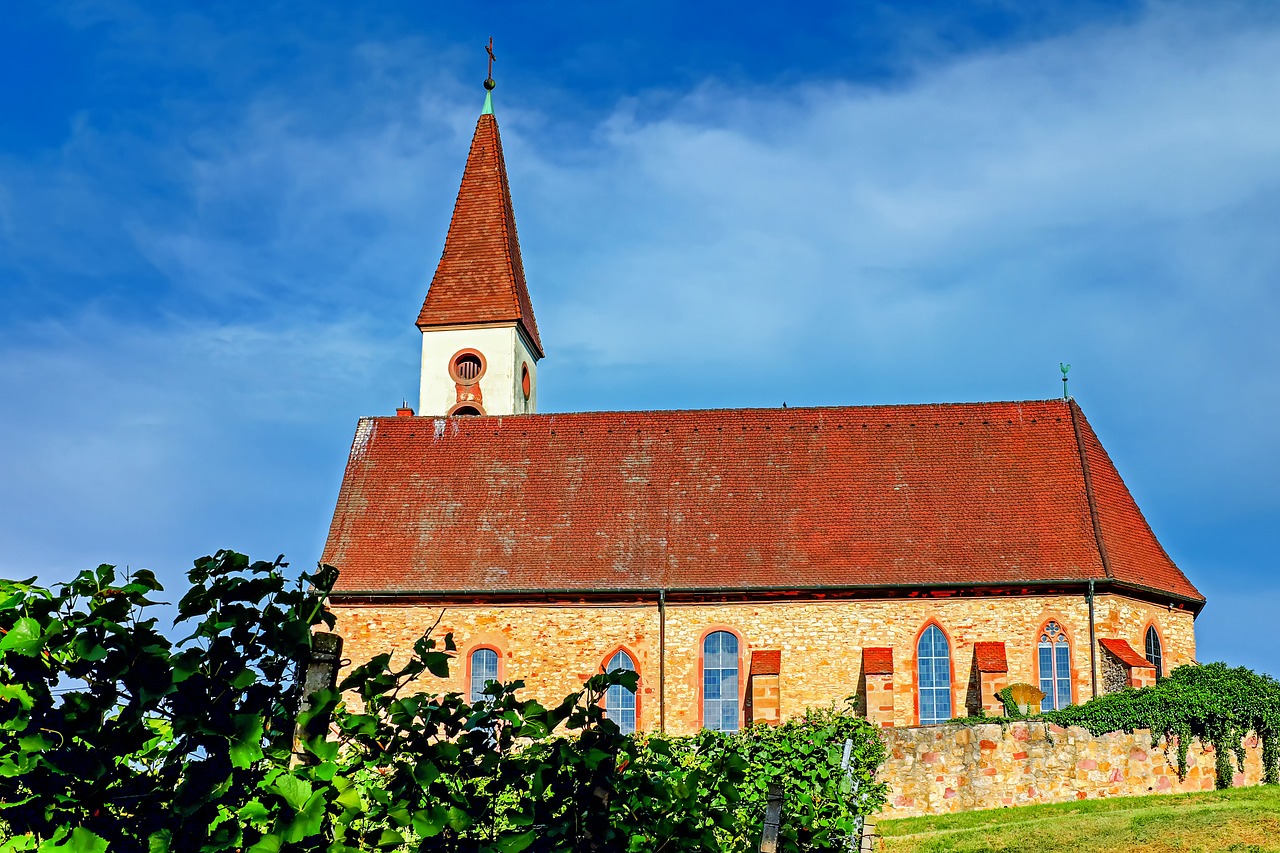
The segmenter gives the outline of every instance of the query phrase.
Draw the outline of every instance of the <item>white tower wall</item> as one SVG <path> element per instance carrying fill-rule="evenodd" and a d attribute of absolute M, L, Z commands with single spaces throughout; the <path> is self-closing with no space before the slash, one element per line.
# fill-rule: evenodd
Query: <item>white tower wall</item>
<path fill-rule="evenodd" d="M 423 331 L 419 414 L 425 416 L 447 416 L 456 406 L 473 404 L 471 398 L 478 385 L 479 395 L 478 407 L 487 415 L 506 415 L 535 413 L 537 396 L 537 360 L 530 345 L 516 324 L 448 329 L 429 328 Z M 482 358 L 483 372 L 474 386 L 459 383 L 449 370 L 457 354 L 472 350 Z M 523 370 L 526 365 L 528 370 L 530 394 L 526 400 L 523 390 Z"/>

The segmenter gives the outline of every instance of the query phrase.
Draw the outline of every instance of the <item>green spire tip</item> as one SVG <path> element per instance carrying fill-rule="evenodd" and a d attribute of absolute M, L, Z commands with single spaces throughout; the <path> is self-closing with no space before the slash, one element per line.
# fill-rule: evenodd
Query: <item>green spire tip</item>
<path fill-rule="evenodd" d="M 487 90 L 486 92 L 484 104 L 481 115 L 493 115 L 494 113 L 491 90 Z"/>

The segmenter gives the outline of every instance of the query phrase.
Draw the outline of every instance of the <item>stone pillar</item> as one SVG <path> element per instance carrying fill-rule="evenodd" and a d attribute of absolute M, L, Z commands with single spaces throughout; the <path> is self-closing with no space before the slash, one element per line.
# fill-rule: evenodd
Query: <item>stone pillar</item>
<path fill-rule="evenodd" d="M 977 672 L 981 708 L 987 716 L 1004 716 L 1004 705 L 994 694 L 1008 686 L 1008 668 L 1004 642 L 998 641 L 983 641 L 974 643 L 974 666 Z"/>
<path fill-rule="evenodd" d="M 891 647 L 863 648 L 863 674 L 865 682 L 864 704 L 866 711 L 866 717 L 872 725 L 880 727 L 891 727 L 895 724 L 893 686 L 893 656 Z"/>
<path fill-rule="evenodd" d="M 780 650 L 755 650 L 752 654 L 748 689 L 750 708 L 750 722 L 777 725 L 781 723 L 780 706 Z"/>

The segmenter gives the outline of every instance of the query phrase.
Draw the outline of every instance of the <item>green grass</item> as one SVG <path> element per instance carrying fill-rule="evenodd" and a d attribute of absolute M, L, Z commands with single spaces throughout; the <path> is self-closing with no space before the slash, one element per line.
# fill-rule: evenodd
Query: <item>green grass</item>
<path fill-rule="evenodd" d="M 881 821 L 877 827 L 884 853 L 1061 853 L 1074 850 L 1161 853 L 1200 851 L 1235 851 L 1239 853 L 1280 853 L 1280 786 L 1256 787 L 1190 794 L 1113 798 Z"/>

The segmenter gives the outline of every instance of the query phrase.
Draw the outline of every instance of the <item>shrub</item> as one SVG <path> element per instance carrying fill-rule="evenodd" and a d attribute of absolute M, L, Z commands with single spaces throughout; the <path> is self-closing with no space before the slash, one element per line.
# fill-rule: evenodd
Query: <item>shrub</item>
<path fill-rule="evenodd" d="M 349 673 L 336 690 L 317 691 L 298 714 L 297 677 L 317 627 L 334 625 L 323 603 L 336 575 L 327 567 L 290 583 L 281 560 L 259 563 L 226 551 L 196 561 L 174 623 L 191 631 L 174 642 L 158 631 L 151 596 L 162 589 L 150 572 L 120 573 L 107 565 L 54 589 L 0 579 L 0 818 L 11 833 L 0 850 L 247 852 L 429 849 L 443 851 L 748 851 L 758 843 L 767 784 L 780 779 L 786 790 L 782 851 L 826 850 L 842 841 L 885 797 L 873 778 L 885 748 L 867 722 L 830 708 L 776 728 L 752 727 L 734 736 L 707 731 L 690 738 L 626 737 L 605 717 L 599 700 L 612 683 L 636 688 L 635 673 L 602 673 L 551 709 L 518 697 L 522 684 L 491 685 L 482 703 L 417 689 L 448 672 L 454 643 L 423 634 L 402 666 L 385 653 Z M 844 741 L 853 740 L 851 772 L 839 768 Z M 360 699 L 347 708 L 343 694 Z"/>

